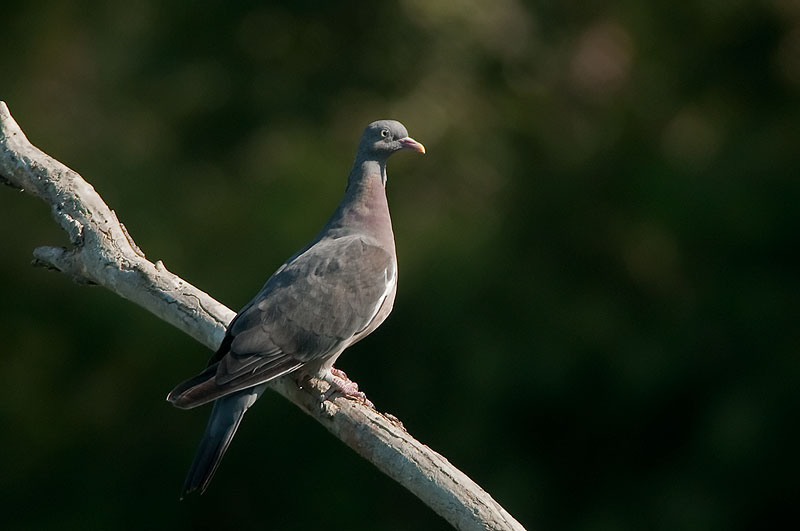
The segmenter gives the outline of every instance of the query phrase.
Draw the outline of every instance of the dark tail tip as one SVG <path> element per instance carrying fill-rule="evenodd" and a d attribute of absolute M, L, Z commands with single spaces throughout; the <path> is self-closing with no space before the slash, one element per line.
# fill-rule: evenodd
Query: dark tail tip
<path fill-rule="evenodd" d="M 198 490 L 203 494 L 208 487 L 220 463 L 230 444 L 249 405 L 255 400 L 252 396 L 254 392 L 245 392 L 231 395 L 221 398 L 215 403 L 204 434 L 184 483 L 181 494 L 181 499 Z"/>
<path fill-rule="evenodd" d="M 183 485 L 180 498 L 182 500 L 188 495 L 199 490 L 201 495 L 204 493 L 215 473 L 230 441 L 216 437 L 205 437 L 202 441 Z"/>

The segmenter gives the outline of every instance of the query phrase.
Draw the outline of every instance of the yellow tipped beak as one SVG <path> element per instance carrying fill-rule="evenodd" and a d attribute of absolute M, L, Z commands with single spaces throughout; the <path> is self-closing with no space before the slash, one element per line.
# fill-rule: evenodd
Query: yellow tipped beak
<path fill-rule="evenodd" d="M 407 149 L 412 149 L 423 154 L 426 152 L 424 145 L 420 143 L 409 137 L 404 138 L 399 140 L 399 141 L 402 146 Z"/>

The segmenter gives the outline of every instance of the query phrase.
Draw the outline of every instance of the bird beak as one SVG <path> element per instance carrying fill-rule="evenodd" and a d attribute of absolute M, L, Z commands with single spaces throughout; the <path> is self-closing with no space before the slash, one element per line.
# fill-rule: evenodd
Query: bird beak
<path fill-rule="evenodd" d="M 408 149 L 412 149 L 423 154 L 425 153 L 425 147 L 420 143 L 409 137 L 406 137 L 399 140 L 399 142 L 403 148 Z"/>

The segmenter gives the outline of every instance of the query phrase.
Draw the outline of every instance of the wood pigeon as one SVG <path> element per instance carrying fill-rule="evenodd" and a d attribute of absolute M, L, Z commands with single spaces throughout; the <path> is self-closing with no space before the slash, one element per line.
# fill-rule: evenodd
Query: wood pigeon
<path fill-rule="evenodd" d="M 332 389 L 350 397 L 367 400 L 356 384 L 332 366 L 342 351 L 375 330 L 386 318 L 392 309 L 397 285 L 397 265 L 394 239 L 385 191 L 387 158 L 395 152 L 409 149 L 425 154 L 424 146 L 410 137 L 402 124 L 391 119 L 369 123 L 362 136 L 343 198 L 330 219 L 315 238 L 278 268 L 256 295 L 233 319 L 220 346 L 203 372 L 175 387 L 166 398 L 176 407 L 187 409 L 215 401 L 205 433 L 184 484 L 181 497 L 195 490 L 205 491 L 247 410 L 266 389 L 266 383 L 278 377 L 299 370 L 327 381 Z"/>

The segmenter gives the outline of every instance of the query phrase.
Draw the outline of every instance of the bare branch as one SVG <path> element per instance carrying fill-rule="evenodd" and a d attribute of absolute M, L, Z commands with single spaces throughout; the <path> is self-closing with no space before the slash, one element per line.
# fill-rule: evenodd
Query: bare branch
<path fill-rule="evenodd" d="M 64 272 L 78 282 L 99 284 L 143 307 L 188 334 L 210 348 L 215 349 L 223 338 L 226 324 L 233 318 L 234 312 L 179 277 L 168 271 L 160 261 L 150 262 L 93 187 L 75 172 L 33 146 L 13 119 L 5 103 L 0 101 L 0 182 L 28 192 L 49 204 L 56 221 L 68 234 L 72 248 L 40 247 L 34 250 L 34 263 Z M 321 395 L 327 388 L 327 383 L 313 379 L 300 388 L 291 377 L 275 381 L 272 388 L 321 423 L 334 435 L 414 494 L 455 527 L 462 530 L 524 530 L 517 521 L 474 482 L 439 454 L 414 439 L 395 417 L 381 413 L 362 404 L 342 397 L 321 403 Z"/>

